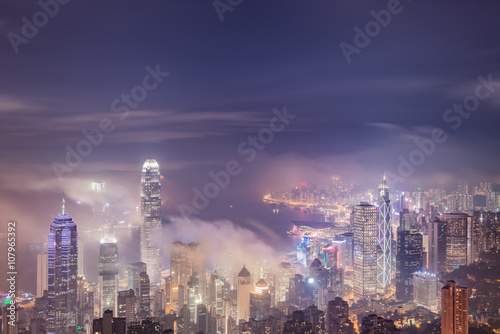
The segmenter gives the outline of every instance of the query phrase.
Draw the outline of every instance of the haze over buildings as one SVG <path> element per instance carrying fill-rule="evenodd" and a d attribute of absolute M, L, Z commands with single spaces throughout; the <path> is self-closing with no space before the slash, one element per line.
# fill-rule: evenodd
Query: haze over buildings
<path fill-rule="evenodd" d="M 499 142 L 500 38 L 499 3 L 494 0 L 441 2 L 419 1 L 306 2 L 277 0 L 155 1 L 5 1 L 0 4 L 0 27 L 3 42 L 0 59 L 0 183 L 0 244 L 3 256 L 0 263 L 8 279 L 0 281 L 0 330 L 8 334 L 175 333 L 191 334 L 324 333 L 460 333 L 499 330 L 500 206 Z"/>

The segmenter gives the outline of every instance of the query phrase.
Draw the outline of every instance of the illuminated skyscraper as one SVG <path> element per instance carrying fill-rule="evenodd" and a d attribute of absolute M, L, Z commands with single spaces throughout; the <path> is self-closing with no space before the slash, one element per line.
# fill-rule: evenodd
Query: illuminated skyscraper
<path fill-rule="evenodd" d="M 126 324 L 128 327 L 133 320 L 134 322 L 135 314 L 136 297 L 133 288 L 128 290 L 118 292 L 117 303 L 117 310 L 118 308 L 117 316 L 126 318 Z"/>
<path fill-rule="evenodd" d="M 422 270 L 423 260 L 423 253 L 422 244 L 423 236 L 421 232 L 406 230 L 398 230 L 397 235 L 398 239 L 397 242 L 396 265 L 397 272 L 396 279 L 396 299 L 405 301 L 412 299 L 413 291 L 414 286 L 412 282 L 413 278 L 413 273 Z"/>
<path fill-rule="evenodd" d="M 140 280 L 139 297 L 138 295 L 139 301 L 139 308 L 138 315 L 142 321 L 143 320 L 151 316 L 151 301 L 150 286 L 150 282 L 149 275 L 145 272 L 140 272 Z"/>
<path fill-rule="evenodd" d="M 84 245 L 82 240 L 80 238 L 78 241 L 78 250 L 79 248 L 78 257 L 78 277 L 84 277 Z"/>
<path fill-rule="evenodd" d="M 244 265 L 237 278 L 237 324 L 241 320 L 248 321 L 250 314 L 250 293 L 253 289 L 252 277 L 249 271 L 248 271 Z"/>
<path fill-rule="evenodd" d="M 392 233 L 391 226 L 392 222 L 391 207 L 389 196 L 389 188 L 384 174 L 384 176 L 381 184 L 379 188 L 378 230 L 377 235 L 377 247 L 378 251 L 377 256 L 377 289 L 383 294 L 385 294 L 391 283 L 392 267 Z"/>
<path fill-rule="evenodd" d="M 136 303 L 135 310 L 136 314 L 138 314 L 140 309 L 140 305 L 141 277 L 141 273 L 147 273 L 147 265 L 143 262 L 137 262 L 135 263 L 130 263 L 128 266 L 128 289 L 132 289 L 134 291 Z"/>
<path fill-rule="evenodd" d="M 165 310 L 166 314 L 169 314 L 173 306 L 172 305 L 172 290 L 171 286 L 172 282 L 171 276 L 169 276 L 164 279 L 165 304 Z"/>
<path fill-rule="evenodd" d="M 428 270 L 434 274 L 438 274 L 444 270 L 445 263 L 446 257 L 446 224 L 442 220 L 434 219 L 428 223 Z"/>
<path fill-rule="evenodd" d="M 355 332 L 353 327 L 353 323 L 349 319 L 349 310 L 348 303 L 342 299 L 338 297 L 328 302 L 327 315 L 327 334 L 354 334 Z"/>
<path fill-rule="evenodd" d="M 420 271 L 413 274 L 413 297 L 417 306 L 421 306 L 426 308 L 432 311 L 436 311 L 437 307 L 437 276 L 434 274 Z"/>
<path fill-rule="evenodd" d="M 354 284 L 353 282 L 354 298 L 361 299 L 369 298 L 375 295 L 377 291 L 377 239 L 378 224 L 377 223 L 378 211 L 377 207 L 366 203 L 362 203 L 354 207 L 354 222 L 353 226 L 354 238 Z"/>
<path fill-rule="evenodd" d="M 133 289 L 136 296 L 138 296 L 140 287 L 140 273 L 143 272 L 147 272 L 147 265 L 143 262 L 137 262 L 135 263 L 129 263 L 128 268 L 128 289 Z"/>
<path fill-rule="evenodd" d="M 441 290 L 441 334 L 468 334 L 468 289 L 465 287 L 458 287 L 454 281 L 447 281 L 446 285 Z"/>
<path fill-rule="evenodd" d="M 276 283 L 275 298 L 276 302 L 285 302 L 286 300 L 287 293 L 289 286 L 290 278 L 295 277 L 296 269 L 291 264 L 286 262 L 282 262 L 278 268 L 278 273 L 276 279 Z"/>
<path fill-rule="evenodd" d="M 446 237 L 446 250 L 445 271 L 450 272 L 462 265 L 466 265 L 469 263 L 470 243 L 469 233 L 471 226 L 471 219 L 467 214 L 455 213 L 447 213 L 442 215 L 442 219 L 445 223 Z"/>
<path fill-rule="evenodd" d="M 155 159 L 147 159 L 143 166 L 141 181 L 142 190 L 141 193 L 141 226 L 140 243 L 141 261 L 147 264 L 148 272 L 152 285 L 156 285 L 160 283 L 161 275 L 161 262 L 159 240 L 161 232 L 161 190 L 159 165 Z"/>
<path fill-rule="evenodd" d="M 342 234 L 335 237 L 335 240 L 341 241 L 345 241 L 345 260 L 340 260 L 340 261 L 345 263 L 345 267 L 352 267 L 353 265 L 354 243 L 354 234 L 352 233 L 346 233 Z"/>
<path fill-rule="evenodd" d="M 467 213 L 472 211 L 473 207 L 473 200 L 469 190 L 468 184 L 461 180 L 458 185 L 457 191 L 454 193 L 449 195 L 447 199 L 447 212 L 454 212 Z"/>
<path fill-rule="evenodd" d="M 458 197 L 458 211 L 463 213 L 471 211 L 473 206 L 472 203 L 472 197 L 470 193 L 469 188 L 467 183 L 463 181 L 460 181 L 458 187 L 457 193 Z"/>
<path fill-rule="evenodd" d="M 206 289 L 206 268 L 205 255 L 201 250 L 198 243 L 193 243 L 187 244 L 180 242 L 173 242 L 170 248 L 170 274 L 172 279 L 171 284 L 172 293 L 171 294 L 172 298 L 171 305 L 176 306 L 178 311 L 188 299 L 189 287 L 191 287 L 191 293 L 195 294 L 194 298 L 204 304 L 206 300 L 204 293 Z M 191 309 L 194 313 L 194 305 L 189 305 Z M 179 290 L 179 285 L 185 288 Z"/>
<path fill-rule="evenodd" d="M 107 309 L 111 310 L 116 314 L 118 313 L 117 308 L 118 284 L 118 277 L 119 263 L 117 243 L 115 238 L 111 237 L 106 237 L 101 240 L 99 255 L 99 275 L 98 279 L 99 297 L 99 315 L 103 314 Z"/>
<path fill-rule="evenodd" d="M 190 311 L 187 305 L 183 305 L 178 312 L 179 314 L 178 318 L 175 321 L 175 326 L 176 328 L 175 333 L 184 334 L 189 334 L 190 332 L 191 316 Z"/>
<path fill-rule="evenodd" d="M 38 253 L 37 256 L 37 290 L 36 297 L 42 297 L 45 290 L 48 290 L 48 254 L 46 253 Z"/>
<path fill-rule="evenodd" d="M 209 314 L 208 314 L 206 305 L 200 304 L 196 306 L 196 317 L 197 315 L 196 323 L 197 333 L 208 333 Z"/>
<path fill-rule="evenodd" d="M 500 245 L 500 214 L 496 212 L 478 210 L 474 212 L 472 219 L 472 223 L 473 227 L 471 235 L 474 245 L 477 245 L 476 253 L 486 251 L 492 248 L 498 248 Z"/>
<path fill-rule="evenodd" d="M 265 280 L 261 278 L 257 282 L 255 286 L 255 291 L 250 293 L 250 317 L 259 320 L 263 319 L 269 316 L 271 305 L 271 296 L 268 285 Z"/>
<path fill-rule="evenodd" d="M 63 333 L 76 328 L 78 310 L 77 305 L 77 294 L 78 246 L 77 226 L 69 215 L 65 213 L 65 204 L 63 199 L 62 213 L 56 216 L 50 227 L 50 231 L 48 237 L 48 306 L 47 333 Z"/>

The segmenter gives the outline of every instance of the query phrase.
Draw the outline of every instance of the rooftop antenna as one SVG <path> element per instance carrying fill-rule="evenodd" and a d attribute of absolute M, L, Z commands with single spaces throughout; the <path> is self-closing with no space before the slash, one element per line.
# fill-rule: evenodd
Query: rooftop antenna
<path fill-rule="evenodd" d="M 63 192 L 62 207 L 62 215 L 65 215 L 65 201 L 64 192 Z"/>

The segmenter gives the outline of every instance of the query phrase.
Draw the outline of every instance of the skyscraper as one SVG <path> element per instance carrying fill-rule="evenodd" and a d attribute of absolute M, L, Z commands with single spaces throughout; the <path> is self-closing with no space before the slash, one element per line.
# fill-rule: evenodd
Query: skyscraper
<path fill-rule="evenodd" d="M 354 250 L 354 234 L 352 233 L 346 233 L 342 234 L 335 237 L 335 240 L 341 241 L 345 241 L 345 267 L 353 267 L 354 257 L 353 258 Z"/>
<path fill-rule="evenodd" d="M 391 284 L 392 266 L 392 233 L 391 226 L 392 222 L 391 207 L 389 196 L 389 188 L 384 174 L 381 185 L 379 187 L 379 198 L 378 221 L 377 246 L 377 283 L 379 291 L 384 295 Z"/>
<path fill-rule="evenodd" d="M 465 287 L 460 287 L 456 285 L 456 282 L 452 281 L 447 281 L 446 285 L 441 290 L 441 334 L 468 334 L 468 289 Z"/>
<path fill-rule="evenodd" d="M 99 275 L 98 279 L 99 295 L 99 315 L 102 315 L 104 311 L 111 309 L 116 315 L 117 313 L 118 276 L 119 263 L 117 243 L 115 238 L 111 237 L 106 237 L 101 240 L 99 255 Z"/>
<path fill-rule="evenodd" d="M 469 188 L 467 183 L 462 180 L 462 181 L 459 182 L 457 192 L 457 208 L 458 212 L 465 213 L 466 213 L 472 210 L 472 197 L 469 191 Z"/>
<path fill-rule="evenodd" d="M 353 323 L 349 319 L 349 310 L 348 303 L 342 299 L 338 297 L 328 302 L 327 315 L 327 334 L 352 334 L 356 332 L 354 332 Z"/>
<path fill-rule="evenodd" d="M 84 245 L 82 240 L 80 238 L 78 241 L 78 277 L 84 277 Z"/>
<path fill-rule="evenodd" d="M 208 322 L 209 316 L 207 312 L 207 308 L 206 306 L 202 304 L 198 304 L 196 308 L 196 318 L 197 316 L 196 323 L 197 333 L 208 333 Z"/>
<path fill-rule="evenodd" d="M 138 295 L 139 301 L 139 306 L 138 315 L 142 320 L 147 318 L 151 316 L 151 307 L 150 286 L 150 282 L 149 275 L 145 272 L 140 272 L 140 280 L 139 297 Z"/>
<path fill-rule="evenodd" d="M 57 334 L 66 332 L 70 328 L 75 328 L 77 320 L 77 294 L 78 246 L 77 226 L 69 215 L 65 213 L 65 201 L 63 200 L 62 212 L 56 216 L 50 227 L 50 231 L 48 237 L 48 307 L 47 332 Z"/>
<path fill-rule="evenodd" d="M 377 222 L 378 210 L 375 206 L 363 202 L 354 207 L 354 222 L 353 226 L 354 238 L 354 279 L 353 288 L 355 298 L 360 299 L 370 298 L 376 294 L 377 282 L 376 278 L 377 274 L 377 236 L 378 226 Z"/>
<path fill-rule="evenodd" d="M 196 299 L 204 303 L 206 298 L 203 292 L 206 290 L 206 265 L 205 256 L 198 243 L 193 243 L 187 244 L 180 242 L 173 242 L 170 248 L 170 266 L 172 297 L 171 305 L 176 306 L 178 311 L 188 299 L 188 285 L 192 287 L 191 291 L 197 294 Z M 187 305 L 191 307 L 191 313 L 194 314 L 194 305 Z M 185 289 L 179 289 L 179 286 L 183 286 Z"/>
<path fill-rule="evenodd" d="M 458 213 L 447 213 L 442 215 L 442 218 L 446 225 L 446 250 L 445 271 L 450 272 L 462 265 L 466 265 L 469 263 L 468 258 L 470 243 L 469 233 L 470 229 L 471 221 L 470 217 L 466 214 Z"/>
<path fill-rule="evenodd" d="M 472 220 L 473 222 L 473 227 L 472 231 L 471 236 L 475 245 L 477 245 L 475 252 L 479 253 L 483 251 L 486 251 L 492 248 L 498 248 L 500 245 L 500 222 L 499 218 L 500 214 L 496 212 L 478 210 L 474 212 Z"/>
<path fill-rule="evenodd" d="M 437 308 L 437 276 L 434 274 L 420 271 L 413 274 L 413 295 L 415 302 L 417 306 L 421 306 L 427 308 L 428 310 L 435 311 Z"/>
<path fill-rule="evenodd" d="M 282 262 L 278 268 L 278 272 L 276 282 L 275 298 L 276 302 L 285 302 L 289 285 L 290 278 L 295 277 L 296 269 L 291 264 L 286 262 Z"/>
<path fill-rule="evenodd" d="M 164 279 L 165 304 L 165 310 L 166 314 L 169 314 L 172 308 L 172 287 L 171 289 L 172 280 L 171 276 L 169 276 Z"/>
<path fill-rule="evenodd" d="M 45 290 L 48 290 L 48 254 L 46 253 L 38 253 L 37 256 L 37 289 L 36 296 L 37 298 L 42 297 Z"/>
<path fill-rule="evenodd" d="M 94 319 L 92 329 L 93 334 L 126 334 L 126 319 L 118 317 L 113 317 L 113 312 L 110 310 L 106 310 L 104 313 L 102 318 Z"/>
<path fill-rule="evenodd" d="M 250 293 L 253 289 L 252 278 L 250 273 L 244 265 L 237 278 L 237 325 L 241 319 L 242 320 L 248 321 L 250 313 Z"/>
<path fill-rule="evenodd" d="M 147 159 L 143 166 L 141 180 L 141 224 L 140 243 L 141 261 L 147 264 L 148 272 L 152 285 L 156 285 L 160 283 L 161 275 L 161 263 L 159 241 L 161 230 L 161 190 L 159 165 L 155 159 Z"/>
<path fill-rule="evenodd" d="M 271 305 L 271 296 L 268 285 L 265 280 L 261 278 L 257 282 L 255 286 L 255 291 L 250 293 L 250 317 L 260 320 L 265 318 L 269 316 Z"/>
<path fill-rule="evenodd" d="M 413 289 L 412 278 L 413 280 L 413 273 L 422 270 L 423 260 L 423 255 L 422 242 L 423 236 L 421 232 L 406 230 L 398 230 L 397 235 L 398 239 L 397 241 L 396 264 L 397 273 L 396 276 L 396 299 L 405 301 L 412 299 Z"/>
<path fill-rule="evenodd" d="M 133 288 L 128 290 L 118 292 L 117 303 L 117 316 L 126 318 L 126 322 L 127 328 L 135 317 L 135 312 L 136 298 Z"/>
<path fill-rule="evenodd" d="M 179 317 L 175 320 L 175 326 L 176 328 L 175 333 L 184 334 L 189 334 L 190 332 L 191 316 L 190 311 L 187 305 L 183 305 L 180 309 L 178 313 L 179 313 Z"/>
<path fill-rule="evenodd" d="M 442 220 L 434 219 L 428 223 L 428 266 L 428 270 L 434 274 L 438 274 L 444 270 L 445 263 L 446 257 L 446 225 Z"/>

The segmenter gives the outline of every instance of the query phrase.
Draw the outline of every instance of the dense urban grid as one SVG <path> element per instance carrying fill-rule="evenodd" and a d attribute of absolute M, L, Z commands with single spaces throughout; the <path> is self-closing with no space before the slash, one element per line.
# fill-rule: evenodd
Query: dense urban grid
<path fill-rule="evenodd" d="M 392 190 L 386 176 L 381 176 L 378 189 L 364 189 L 356 182 L 333 177 L 327 185 L 302 184 L 289 190 L 272 192 L 262 198 L 271 211 L 299 210 L 315 218 L 290 222 L 289 237 L 297 242 L 295 250 L 277 259 L 260 259 L 255 263 L 245 263 L 237 258 L 208 267 L 206 253 L 198 242 L 185 243 L 179 240 L 166 245 L 169 254 L 163 254 L 162 228 L 168 228 L 168 222 L 161 212 L 161 168 L 155 159 L 147 159 L 142 168 L 140 206 L 137 210 L 138 227 L 131 223 L 124 229 L 139 229 L 140 262 L 121 264 L 117 240 L 123 227 L 116 226 L 108 204 L 92 207 L 97 233 L 102 236 L 99 250 L 97 282 L 87 281 L 83 265 L 84 245 L 79 238 L 78 225 L 67 211 L 64 197 L 60 212 L 47 227 L 46 251 L 37 255 L 36 293 L 18 294 L 15 300 L 15 327 L 7 326 L 10 302 L 5 294 L 2 321 L 6 333 L 78 333 L 82 334 L 197 333 L 213 334 L 260 333 L 328 333 L 332 334 L 377 333 L 441 333 L 446 334 L 489 333 L 500 330 L 500 255 L 498 248 L 500 241 L 500 191 L 487 181 L 471 187 L 462 180 L 451 194 L 440 187 L 426 190 L 419 188 L 404 192 Z M 103 182 L 94 182 L 91 187 L 96 194 L 107 190 Z M 162 267 L 163 257 L 168 257 L 169 267 Z"/>

